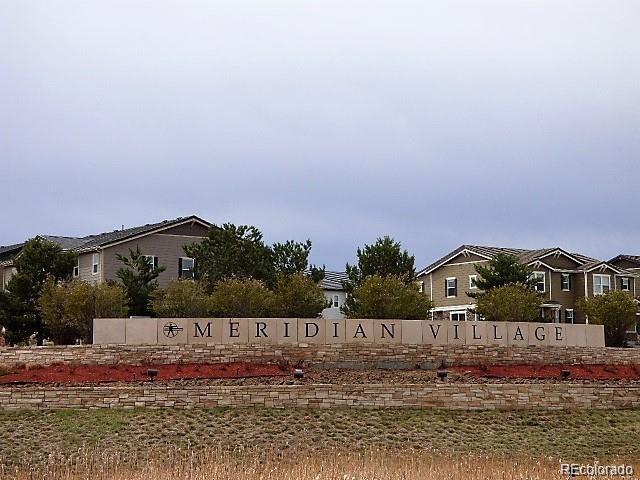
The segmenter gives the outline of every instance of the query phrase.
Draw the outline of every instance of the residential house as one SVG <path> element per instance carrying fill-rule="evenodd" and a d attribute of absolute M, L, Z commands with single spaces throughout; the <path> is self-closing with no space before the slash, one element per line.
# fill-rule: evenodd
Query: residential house
<path fill-rule="evenodd" d="M 478 278 L 475 266 L 486 264 L 499 253 L 514 255 L 523 263 L 531 267 L 536 281 L 536 288 L 545 298 L 541 304 L 541 316 L 555 322 L 578 323 L 585 323 L 587 318 L 576 309 L 577 302 L 580 298 L 596 296 L 610 290 L 626 290 L 635 297 L 637 289 L 640 294 L 640 270 L 635 272 L 611 262 L 605 262 L 579 254 L 568 252 L 560 248 L 550 248 L 535 250 L 516 249 L 467 245 L 463 245 L 417 273 L 419 288 L 433 300 L 435 307 L 433 312 L 435 317 L 442 319 L 461 320 L 473 320 L 478 318 L 475 312 L 475 299 L 467 294 L 478 290 L 475 283 Z"/>
<path fill-rule="evenodd" d="M 94 283 L 98 283 L 110 280 L 117 280 L 117 270 L 123 266 L 117 258 L 117 254 L 128 255 L 130 249 L 138 247 L 143 254 L 149 257 L 155 266 L 163 266 L 167 269 L 159 274 L 158 282 L 161 287 L 165 287 L 170 280 L 178 278 L 193 278 L 194 260 L 185 256 L 183 247 L 204 240 L 211 225 L 197 216 L 188 216 L 141 226 L 81 237 L 66 237 L 41 235 L 40 237 L 58 244 L 64 250 L 78 252 L 78 262 L 73 271 L 73 278 Z M 15 272 L 13 261 L 21 252 L 24 243 L 0 248 L 0 263 L 1 283 L 3 290 Z"/>
<path fill-rule="evenodd" d="M 320 283 L 326 298 L 331 302 L 331 306 L 323 310 L 321 316 L 328 319 L 341 319 L 345 317 L 340 310 L 346 298 L 346 293 L 341 283 L 349 279 L 346 272 L 340 272 L 326 271 L 324 279 Z"/>
<path fill-rule="evenodd" d="M 640 256 L 628 255 L 619 255 L 607 262 L 617 267 L 640 275 Z M 640 287 L 638 293 L 640 296 Z"/>

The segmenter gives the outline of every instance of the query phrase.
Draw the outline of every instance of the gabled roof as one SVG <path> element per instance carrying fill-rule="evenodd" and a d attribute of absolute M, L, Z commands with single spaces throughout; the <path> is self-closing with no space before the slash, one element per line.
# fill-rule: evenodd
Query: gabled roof
<path fill-rule="evenodd" d="M 0 261 L 4 261 L 9 260 L 18 254 L 21 250 L 24 244 L 25 243 L 16 244 L 5 246 L 0 246 Z"/>
<path fill-rule="evenodd" d="M 518 256 L 526 250 L 518 249 L 469 245 L 462 245 L 455 250 L 442 257 L 417 273 L 417 277 L 431 272 L 440 266 L 459 255 L 467 252 L 473 254 L 483 257 L 489 260 L 501 253 Z"/>
<path fill-rule="evenodd" d="M 621 260 L 625 260 L 638 265 L 640 268 L 640 256 L 632 255 L 621 254 L 613 258 L 608 262 L 611 263 Z"/>
<path fill-rule="evenodd" d="M 187 217 L 181 217 L 171 220 L 165 220 L 161 222 L 119 230 L 88 236 L 80 239 L 84 241 L 80 247 L 75 247 L 81 250 L 92 249 L 98 247 L 103 247 L 110 244 L 126 240 L 135 237 L 148 234 L 190 222 L 196 222 L 208 228 L 212 225 L 210 223 L 194 215 Z"/>
<path fill-rule="evenodd" d="M 470 245 L 463 245 L 452 252 L 446 255 L 419 272 L 418 276 L 430 273 L 450 260 L 463 253 L 474 254 L 488 259 L 492 259 L 499 254 L 509 254 L 517 257 L 520 262 L 528 265 L 537 264 L 553 269 L 543 261 L 551 255 L 562 255 L 577 263 L 576 269 L 583 271 L 590 271 L 599 268 L 603 265 L 618 273 L 629 273 L 610 264 L 581 254 L 574 253 L 570 253 L 558 247 L 531 250 L 511 248 L 493 247 Z M 639 265 L 640 263 L 640 257 L 637 257 Z"/>
<path fill-rule="evenodd" d="M 107 246 L 111 244 L 160 231 L 176 226 L 193 222 L 198 223 L 208 228 L 212 226 L 210 223 L 194 215 L 187 217 L 179 217 L 175 219 L 119 230 L 81 237 L 51 236 L 53 235 L 38 235 L 37 237 L 42 238 L 57 244 L 64 250 L 73 250 L 80 251 L 93 250 Z M 19 254 L 25 243 L 0 247 L 0 261 L 10 260 Z"/>
<path fill-rule="evenodd" d="M 348 279 L 346 272 L 325 271 L 325 276 L 323 280 L 318 285 L 325 290 L 341 291 L 344 290 L 342 283 L 343 281 L 347 281 Z"/>

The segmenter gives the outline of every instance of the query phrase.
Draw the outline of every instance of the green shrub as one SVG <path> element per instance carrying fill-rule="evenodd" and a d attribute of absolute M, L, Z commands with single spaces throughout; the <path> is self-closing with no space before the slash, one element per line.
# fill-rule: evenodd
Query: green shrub
<path fill-rule="evenodd" d="M 487 320 L 492 321 L 502 321 L 525 322 L 540 321 L 540 306 L 542 300 L 539 294 L 526 285 L 517 283 L 496 287 L 478 297 L 477 302 L 476 312 Z"/>
<path fill-rule="evenodd" d="M 244 318 L 271 317 L 274 309 L 274 295 L 272 291 L 268 290 L 263 282 L 251 279 L 226 279 L 218 282 L 211 297 L 211 305 L 214 315 L 219 317 Z"/>
<path fill-rule="evenodd" d="M 578 308 L 588 316 L 589 323 L 595 324 L 604 325 L 605 341 L 606 346 L 615 347 L 621 347 L 625 346 L 625 341 L 626 331 L 633 328 L 637 320 L 638 306 L 638 302 L 634 299 L 627 292 L 619 291 L 610 291 L 602 295 L 596 296 L 591 298 L 581 299 L 578 303 Z"/>
<path fill-rule="evenodd" d="M 274 293 L 274 315 L 286 318 L 317 318 L 323 309 L 328 307 L 330 303 L 326 298 L 323 291 L 313 279 L 308 276 L 301 274 L 279 276 Z"/>
<path fill-rule="evenodd" d="M 407 284 L 403 278 L 395 276 L 382 277 L 375 275 L 367 279 L 352 291 L 353 301 L 348 313 L 349 318 L 396 319 L 424 319 L 428 318 L 433 305 L 427 296 L 419 293 L 417 285 L 413 283 Z"/>
<path fill-rule="evenodd" d="M 76 281 L 60 284 L 51 279 L 44 284 L 39 301 L 39 310 L 46 330 L 51 339 L 57 344 L 73 344 L 77 338 L 86 342 L 90 341 L 91 337 L 93 318 L 116 318 L 125 316 L 127 312 L 127 304 L 126 293 L 121 286 L 110 283 L 98 284 L 94 285 L 83 281 Z"/>
<path fill-rule="evenodd" d="M 211 308 L 211 298 L 206 293 L 200 284 L 191 280 L 173 280 L 168 284 L 166 288 L 156 292 L 151 304 L 153 312 L 159 317 L 176 318 L 200 318 L 209 315 Z"/>

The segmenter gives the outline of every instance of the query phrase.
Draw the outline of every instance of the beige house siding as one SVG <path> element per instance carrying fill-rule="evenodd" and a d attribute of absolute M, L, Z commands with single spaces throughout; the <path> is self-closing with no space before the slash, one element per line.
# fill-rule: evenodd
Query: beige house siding
<path fill-rule="evenodd" d="M 141 252 L 146 255 L 153 255 L 158 257 L 158 265 L 166 267 L 166 270 L 159 275 L 158 280 L 160 287 L 166 287 L 170 280 L 178 278 L 178 268 L 179 258 L 186 256 L 182 247 L 202 241 L 202 237 L 188 236 L 180 236 L 176 234 L 168 234 L 164 232 L 149 235 L 138 239 L 125 242 L 104 249 L 102 253 L 103 257 L 102 262 L 103 271 L 101 276 L 102 280 L 117 280 L 117 272 L 123 265 L 116 257 L 117 253 L 127 257 L 129 250 L 139 247 Z"/>
<path fill-rule="evenodd" d="M 551 255 L 541 259 L 541 261 L 552 267 L 559 269 L 575 269 L 579 264 L 570 259 L 563 255 L 560 255 L 556 257 L 553 255 Z"/>
<path fill-rule="evenodd" d="M 431 295 L 431 286 L 433 290 L 433 295 L 432 300 L 436 307 L 442 307 L 462 305 L 467 305 L 475 301 L 466 294 L 470 291 L 469 280 L 469 275 L 477 275 L 475 268 L 475 264 L 461 264 L 459 265 L 445 265 L 428 275 L 421 277 L 420 280 L 424 282 L 424 290 L 427 295 Z M 451 277 L 457 278 L 457 296 L 447 299 L 445 287 L 445 280 Z"/>
<path fill-rule="evenodd" d="M 79 275 L 77 278 L 78 280 L 85 281 L 91 283 L 97 283 L 102 281 L 102 277 L 100 268 L 97 274 L 93 274 L 92 268 L 93 266 L 93 254 L 96 253 L 101 254 L 97 252 L 89 252 L 83 253 L 78 255 L 79 263 Z"/>
<path fill-rule="evenodd" d="M 607 269 L 600 271 L 600 270 L 589 272 L 587 275 L 587 296 L 591 299 L 594 295 L 594 291 L 593 287 L 594 283 L 594 275 L 609 275 L 611 279 L 611 291 L 616 290 L 617 283 L 615 281 L 615 272 L 607 268 Z"/>
<path fill-rule="evenodd" d="M 15 267 L 9 266 L 5 266 L 7 267 L 2 267 L 2 281 L 0 285 L 4 289 L 11 279 L 15 270 Z"/>

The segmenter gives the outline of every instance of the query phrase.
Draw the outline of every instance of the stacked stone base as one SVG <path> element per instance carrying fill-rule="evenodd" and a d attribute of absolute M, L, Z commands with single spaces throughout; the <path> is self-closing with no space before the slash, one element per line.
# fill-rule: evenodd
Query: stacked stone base
<path fill-rule="evenodd" d="M 443 363 L 450 366 L 460 365 L 531 364 L 539 365 L 604 364 L 640 364 L 640 349 L 532 346 L 444 345 L 405 345 L 339 344 L 328 345 L 306 344 L 283 345 L 206 344 L 166 346 L 156 345 L 110 345 L 61 346 L 14 348 L 0 348 L 0 368 L 10 369 L 17 367 L 45 366 L 55 364 L 112 365 L 118 364 L 141 365 L 186 363 L 222 363 L 235 362 L 304 364 L 310 366 L 334 366 L 344 368 L 379 368 L 384 365 L 411 368 L 435 368 Z"/>
<path fill-rule="evenodd" d="M 90 408 L 209 408 L 213 407 L 318 408 L 431 408 L 457 410 L 562 409 L 619 409 L 640 407 L 640 386 L 592 385 L 566 383 L 556 384 L 452 384 L 408 385 L 320 385 L 316 384 L 231 386 L 209 385 L 177 385 L 148 382 L 144 384 L 114 384 L 99 386 L 20 386 L 0 389 L 0 410 Z"/>

